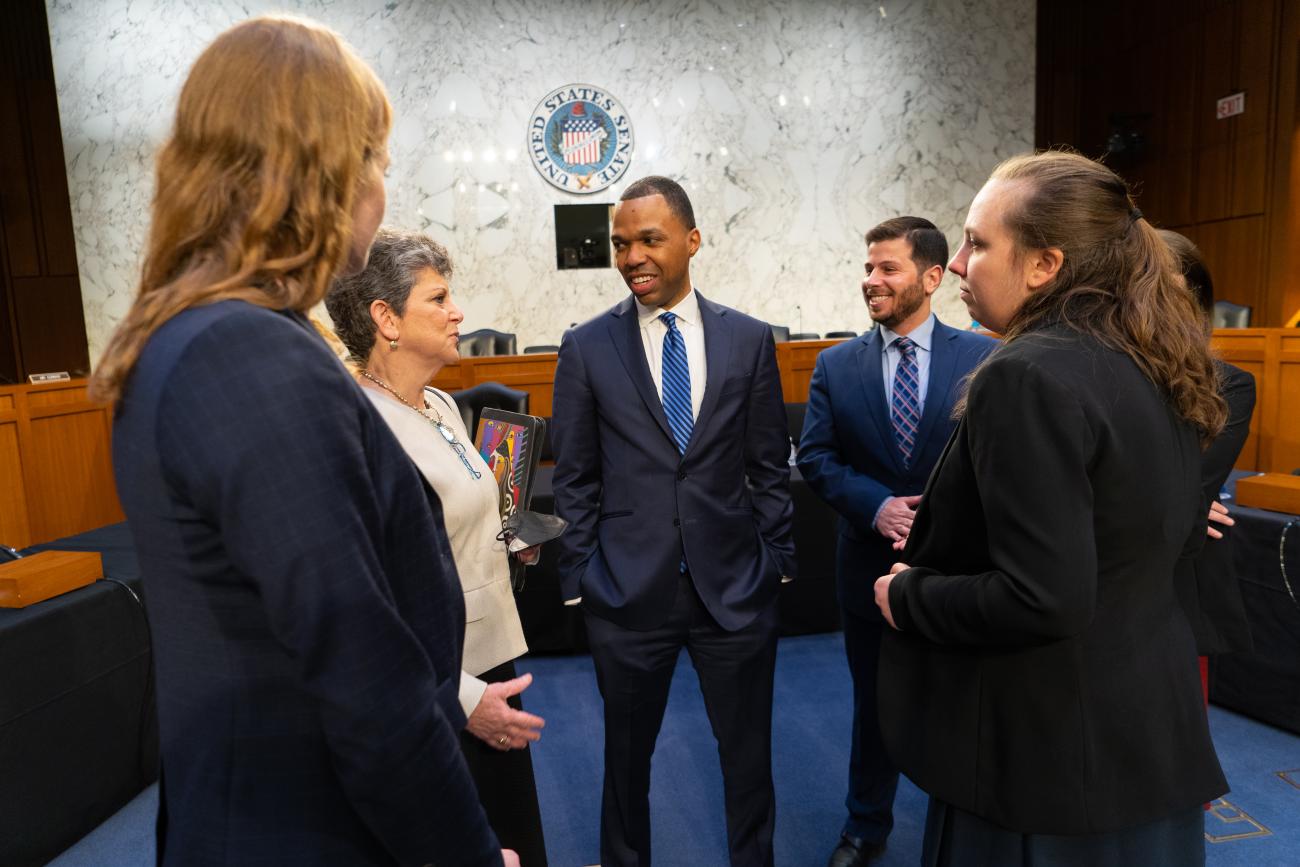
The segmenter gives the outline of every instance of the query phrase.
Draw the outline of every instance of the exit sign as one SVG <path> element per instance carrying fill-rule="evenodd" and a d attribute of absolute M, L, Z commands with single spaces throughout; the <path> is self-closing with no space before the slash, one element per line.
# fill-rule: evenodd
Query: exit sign
<path fill-rule="evenodd" d="M 1218 99 L 1216 105 L 1216 117 L 1220 120 L 1245 113 L 1245 92 L 1240 92 Z"/>

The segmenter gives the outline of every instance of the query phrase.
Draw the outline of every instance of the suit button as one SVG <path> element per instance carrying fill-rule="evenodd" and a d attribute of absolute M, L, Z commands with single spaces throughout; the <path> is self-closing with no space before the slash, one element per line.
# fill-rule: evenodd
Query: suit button
<path fill-rule="evenodd" d="M 680 520 L 676 518 L 673 521 L 673 526 L 675 527 L 679 527 L 680 525 Z"/>
<path fill-rule="evenodd" d="M 679 470 L 677 476 L 678 481 L 687 479 L 687 473 L 683 470 Z"/>

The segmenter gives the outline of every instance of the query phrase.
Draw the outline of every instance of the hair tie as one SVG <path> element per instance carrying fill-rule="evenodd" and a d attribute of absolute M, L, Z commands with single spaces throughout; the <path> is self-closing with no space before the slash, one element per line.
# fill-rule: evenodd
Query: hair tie
<path fill-rule="evenodd" d="M 1140 209 L 1135 206 L 1129 211 L 1130 222 L 1133 223 L 1143 218 L 1144 215 Z"/>

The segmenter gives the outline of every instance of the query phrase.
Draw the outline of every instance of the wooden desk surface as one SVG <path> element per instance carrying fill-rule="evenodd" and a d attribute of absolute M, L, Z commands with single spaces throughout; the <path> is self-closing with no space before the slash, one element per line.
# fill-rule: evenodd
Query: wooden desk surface
<path fill-rule="evenodd" d="M 107 409 L 88 401 L 85 379 L 68 382 L 0 387 L 0 542 L 20 548 L 120 521 L 124 518 L 113 483 L 110 442 L 111 418 Z M 1222 358 L 1254 374 L 1257 385 L 1257 405 L 1237 468 L 1287 473 L 1300 466 L 1300 328 L 1216 329 L 1211 343 Z M 452 393 L 489 380 L 528 392 L 532 414 L 551 416 L 556 353 L 466 358 L 443 369 L 432 384 Z M 785 401 L 804 402 L 818 353 L 840 340 L 814 340 L 777 343 L 775 347 Z"/>

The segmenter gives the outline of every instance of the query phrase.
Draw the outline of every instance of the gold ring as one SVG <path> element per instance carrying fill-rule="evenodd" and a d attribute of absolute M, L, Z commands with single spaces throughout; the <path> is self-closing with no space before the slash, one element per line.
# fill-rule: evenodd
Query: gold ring
<path fill-rule="evenodd" d="M 504 734 L 498 739 L 498 743 L 503 746 L 507 745 L 508 739 Z"/>

